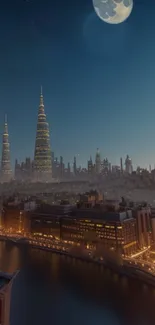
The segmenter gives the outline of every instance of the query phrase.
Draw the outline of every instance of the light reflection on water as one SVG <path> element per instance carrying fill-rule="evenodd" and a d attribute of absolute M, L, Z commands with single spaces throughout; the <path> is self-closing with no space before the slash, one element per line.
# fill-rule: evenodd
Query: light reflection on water
<path fill-rule="evenodd" d="M 11 309 L 11 325 L 42 324 L 63 324 L 83 325 L 87 324 L 122 325 L 155 325 L 155 291 L 151 288 L 147 287 L 136 281 L 130 280 L 125 277 L 120 277 L 115 273 L 94 264 L 90 264 L 79 261 L 47 252 L 27 249 L 0 242 L 0 269 L 11 273 L 20 267 L 21 271 L 14 284 L 13 289 Z"/>

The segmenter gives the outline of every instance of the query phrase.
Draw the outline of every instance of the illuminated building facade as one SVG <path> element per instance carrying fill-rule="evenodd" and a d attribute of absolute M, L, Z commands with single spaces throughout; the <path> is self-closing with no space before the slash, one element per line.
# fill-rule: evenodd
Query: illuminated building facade
<path fill-rule="evenodd" d="M 111 250 L 119 253 L 125 256 L 129 256 L 137 251 L 136 224 L 136 220 L 129 215 L 125 212 L 121 213 L 106 213 L 101 216 L 93 212 L 93 209 L 91 209 L 93 216 L 89 215 L 89 208 L 87 213 L 85 209 L 85 216 L 69 216 L 63 214 L 59 211 L 53 211 L 53 214 L 42 213 L 38 213 L 35 211 L 30 214 L 30 232 L 35 236 L 48 237 L 48 238 L 52 237 L 69 242 L 85 246 L 86 247 L 97 249 L 98 245 L 99 245 L 105 249 Z"/>
<path fill-rule="evenodd" d="M 145 207 L 147 208 L 140 208 L 135 211 L 135 215 L 137 226 L 137 232 L 138 244 L 140 249 L 146 248 L 150 246 L 151 228 L 151 211 L 150 207 Z"/>
<path fill-rule="evenodd" d="M 129 219 L 126 219 L 122 221 L 111 221 L 100 219 L 93 218 L 93 219 L 87 218 L 89 219 L 79 218 L 66 218 L 62 220 L 61 229 L 62 240 L 73 241 L 83 243 L 91 248 L 97 246 L 99 243 L 104 248 L 118 252 L 125 256 L 129 256 L 133 254 L 133 253 L 137 251 L 136 226 L 136 222 L 133 218 Z"/>
<path fill-rule="evenodd" d="M 41 88 L 40 102 L 38 115 L 37 130 L 35 146 L 34 163 L 34 180 L 37 181 L 45 182 L 47 181 L 51 181 L 52 177 L 52 157 L 50 143 L 50 137 L 49 126 L 46 120 L 46 116 L 44 108 L 43 97 L 42 90 Z"/>
<path fill-rule="evenodd" d="M 29 232 L 29 219 L 27 215 L 27 212 L 22 209 L 20 209 L 20 206 L 16 206 L 8 205 L 7 206 L 3 205 L 3 210 L 1 220 L 1 228 L 5 230 L 14 233 L 18 232 L 19 233 L 25 233 Z"/>
<path fill-rule="evenodd" d="M 1 168 L 1 181 L 4 182 L 9 182 L 12 178 L 12 173 L 10 159 L 10 151 L 9 136 L 8 129 L 7 116 L 5 116 L 5 120 L 3 136 L 2 151 Z"/>

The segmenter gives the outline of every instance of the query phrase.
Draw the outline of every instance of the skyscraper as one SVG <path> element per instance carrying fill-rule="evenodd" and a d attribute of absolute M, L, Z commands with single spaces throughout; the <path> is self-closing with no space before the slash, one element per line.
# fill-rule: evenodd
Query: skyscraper
<path fill-rule="evenodd" d="M 50 181 L 52 178 L 52 160 L 50 143 L 50 139 L 49 126 L 46 120 L 46 116 L 44 108 L 43 96 L 42 91 L 42 87 L 41 90 L 40 101 L 38 114 L 37 129 L 35 145 L 34 164 L 34 180 L 43 182 L 46 181 Z"/>
<path fill-rule="evenodd" d="M 95 162 L 96 170 L 96 174 L 100 174 L 101 170 L 101 158 L 100 153 L 98 147 L 97 150 Z"/>
<path fill-rule="evenodd" d="M 5 120 L 3 136 L 2 151 L 1 168 L 1 181 L 4 182 L 9 182 L 11 180 L 12 176 L 11 166 L 10 159 L 10 148 L 9 139 L 8 128 L 7 119 L 7 115 L 5 115 Z"/>
<path fill-rule="evenodd" d="M 128 154 L 125 161 L 125 172 L 128 174 L 132 174 L 133 169 L 132 165 L 132 161 L 130 157 L 129 156 Z"/>

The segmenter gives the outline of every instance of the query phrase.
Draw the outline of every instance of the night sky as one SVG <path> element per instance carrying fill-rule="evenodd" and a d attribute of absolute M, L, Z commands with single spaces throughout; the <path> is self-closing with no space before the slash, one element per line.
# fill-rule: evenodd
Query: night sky
<path fill-rule="evenodd" d="M 27 155 L 33 158 L 40 89 L 41 84 L 43 89 L 45 108 L 51 131 L 51 144 L 56 156 L 63 155 L 65 162 L 73 160 L 74 155 L 79 154 L 77 162 L 84 166 L 90 155 L 95 156 L 96 148 L 100 148 L 102 158 L 108 157 L 113 164 L 119 164 L 119 156 L 125 157 L 127 153 L 131 156 L 134 164 L 146 167 L 151 163 L 153 168 L 155 161 L 155 0 L 135 0 L 131 16 L 124 23 L 117 25 L 112 25 L 102 22 L 95 13 L 92 4 L 92 0 L 6 0 L 1 2 L 0 15 L 0 34 L 1 38 L 0 55 L 0 131 L 3 132 L 4 113 L 8 113 L 8 118 L 11 147 L 11 158 L 13 164 L 15 157 L 22 161 Z"/>

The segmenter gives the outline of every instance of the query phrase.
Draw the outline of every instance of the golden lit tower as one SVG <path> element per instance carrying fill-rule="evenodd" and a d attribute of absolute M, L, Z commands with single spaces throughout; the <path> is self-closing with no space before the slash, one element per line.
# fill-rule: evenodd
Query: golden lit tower
<path fill-rule="evenodd" d="M 1 181 L 4 182 L 9 182 L 12 178 L 12 173 L 10 159 L 10 150 L 9 137 L 8 130 L 7 115 L 5 115 L 5 120 L 3 136 L 2 151 L 1 169 Z"/>
<path fill-rule="evenodd" d="M 46 120 L 46 115 L 45 113 L 43 100 L 42 87 L 41 88 L 40 102 L 38 114 L 37 129 L 36 140 L 35 144 L 34 165 L 34 180 L 43 182 L 46 181 L 50 181 L 52 178 L 52 157 L 51 153 L 50 140 L 49 125 Z"/>

